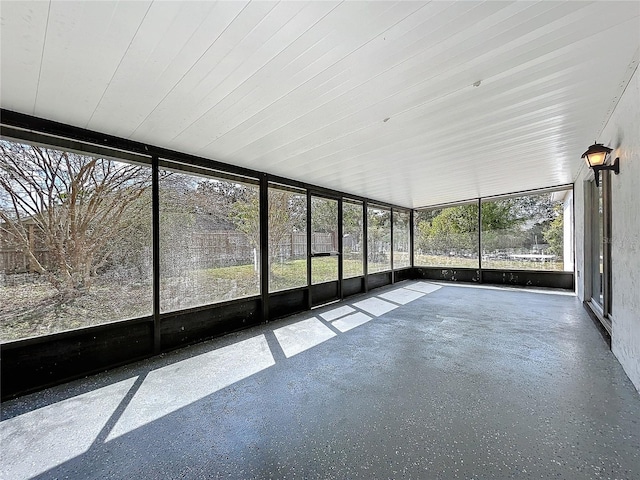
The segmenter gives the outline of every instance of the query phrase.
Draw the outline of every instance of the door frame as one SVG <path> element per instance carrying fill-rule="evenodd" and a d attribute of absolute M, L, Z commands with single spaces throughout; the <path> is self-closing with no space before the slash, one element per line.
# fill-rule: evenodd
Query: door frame
<path fill-rule="evenodd" d="M 611 179 L 608 171 L 601 172 L 600 187 L 596 186 L 594 178 L 590 178 L 584 182 L 585 198 L 585 262 L 584 295 L 586 303 L 608 333 L 612 335 L 612 286 L 611 237 L 612 231 L 611 208 Z M 599 280 L 602 293 L 602 302 L 599 298 L 600 291 L 596 291 L 595 275 L 600 276 Z M 600 189 L 602 193 L 602 216 L 600 217 L 599 207 Z M 600 253 L 602 257 L 602 272 L 600 272 Z"/>

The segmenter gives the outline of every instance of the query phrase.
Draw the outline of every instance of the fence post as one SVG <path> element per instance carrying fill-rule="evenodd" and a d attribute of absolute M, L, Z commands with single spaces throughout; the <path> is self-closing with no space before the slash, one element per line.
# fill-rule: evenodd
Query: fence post
<path fill-rule="evenodd" d="M 35 256 L 35 244 L 34 231 L 34 227 L 31 223 L 30 225 L 29 223 L 28 230 L 29 250 L 31 251 L 34 256 Z M 29 256 L 28 259 L 28 273 L 32 273 L 35 269 L 33 263 L 32 265 L 32 260 Z"/>

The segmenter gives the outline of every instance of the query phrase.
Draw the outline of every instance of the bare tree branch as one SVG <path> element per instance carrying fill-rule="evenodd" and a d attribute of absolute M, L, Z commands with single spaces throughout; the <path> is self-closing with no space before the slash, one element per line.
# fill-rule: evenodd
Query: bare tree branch
<path fill-rule="evenodd" d="M 0 213 L 2 238 L 15 246 L 28 258 L 31 269 L 44 274 L 56 288 L 66 295 L 76 296 L 80 290 L 88 289 L 97 270 L 107 264 L 128 231 L 139 222 L 148 221 L 151 212 L 134 206 L 150 188 L 150 169 L 124 163 L 39 147 L 0 141 Z M 46 264 L 38 257 L 30 231 L 35 234 L 48 252 L 49 258 Z"/>

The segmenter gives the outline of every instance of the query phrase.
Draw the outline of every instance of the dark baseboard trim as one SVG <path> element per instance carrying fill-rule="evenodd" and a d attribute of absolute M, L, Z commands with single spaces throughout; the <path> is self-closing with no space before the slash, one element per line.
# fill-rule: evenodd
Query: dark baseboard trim
<path fill-rule="evenodd" d="M 584 309 L 588 312 L 589 316 L 597 328 L 603 339 L 606 343 L 611 350 L 611 342 L 612 326 L 610 320 L 607 318 L 602 317 L 596 309 L 594 309 L 590 302 L 585 300 L 583 303 Z"/>

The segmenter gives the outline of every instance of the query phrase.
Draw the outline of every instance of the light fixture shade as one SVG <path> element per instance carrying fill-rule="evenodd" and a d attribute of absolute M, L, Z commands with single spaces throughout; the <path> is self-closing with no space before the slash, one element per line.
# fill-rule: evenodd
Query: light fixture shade
<path fill-rule="evenodd" d="M 589 167 L 601 166 L 604 165 L 608 154 L 613 150 L 607 147 L 602 144 L 595 143 L 589 147 L 587 151 L 583 153 L 582 158 L 584 158 L 587 163 Z"/>

